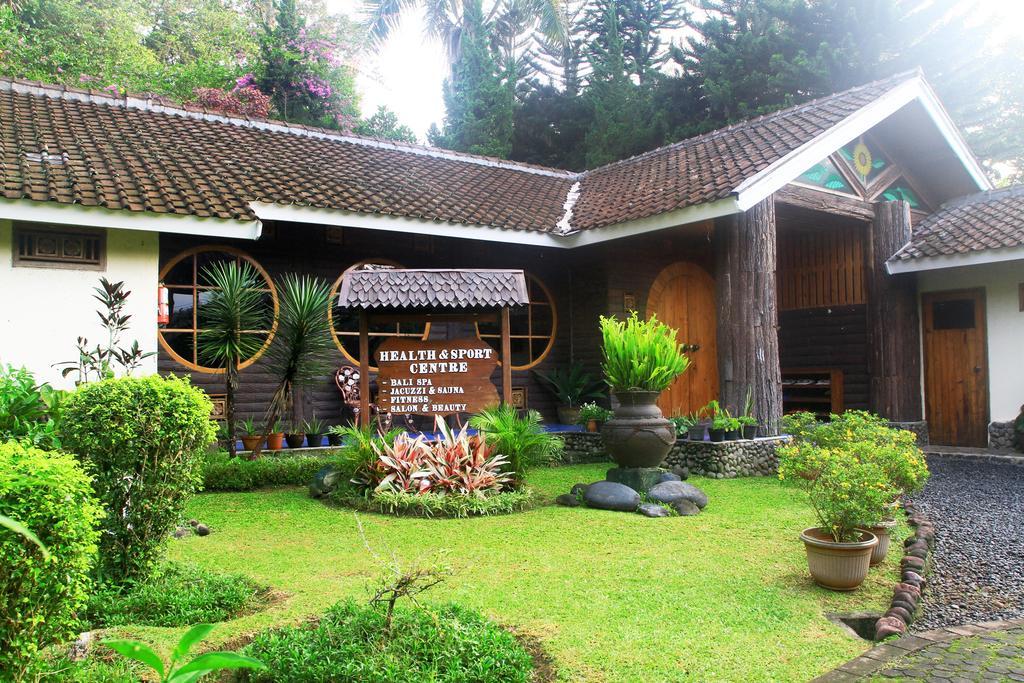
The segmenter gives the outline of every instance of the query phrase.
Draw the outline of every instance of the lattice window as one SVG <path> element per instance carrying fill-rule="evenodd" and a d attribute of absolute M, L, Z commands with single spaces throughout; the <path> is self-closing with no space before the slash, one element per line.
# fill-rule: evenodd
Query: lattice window
<path fill-rule="evenodd" d="M 831 159 L 824 159 L 800 176 L 796 182 L 802 183 L 837 192 L 854 196 L 858 196 L 857 192 L 843 176 Z"/>
<path fill-rule="evenodd" d="M 865 187 L 869 186 L 878 176 L 890 166 L 890 161 L 871 140 L 863 137 L 841 148 L 839 153 L 857 175 L 858 178 Z"/>
<path fill-rule="evenodd" d="M 908 203 L 912 209 L 924 209 L 923 202 L 914 190 L 908 184 L 905 179 L 901 177 L 892 184 L 880 195 L 879 199 L 890 201 L 902 200 Z"/>
<path fill-rule="evenodd" d="M 539 364 L 549 353 L 554 343 L 557 329 L 557 312 L 552 294 L 539 279 L 527 273 L 526 277 L 530 303 L 526 306 L 517 306 L 510 309 L 510 348 L 513 370 L 527 370 Z M 500 353 L 501 337 L 499 324 L 486 322 L 477 324 L 478 336 L 488 343 Z"/>
<path fill-rule="evenodd" d="M 16 225 L 13 232 L 13 242 L 14 248 L 13 265 L 43 267 L 101 270 L 105 268 L 106 252 L 105 231 L 84 229 L 58 229 L 54 228 Z"/>

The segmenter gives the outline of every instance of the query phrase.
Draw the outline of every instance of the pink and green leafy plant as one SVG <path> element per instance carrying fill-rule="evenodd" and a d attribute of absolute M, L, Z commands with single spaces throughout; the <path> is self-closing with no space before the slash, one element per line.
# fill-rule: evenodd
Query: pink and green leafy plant
<path fill-rule="evenodd" d="M 495 449 L 487 444 L 484 436 L 470 436 L 465 426 L 455 433 L 439 416 L 436 420 L 436 430 L 441 437 L 429 442 L 423 434 L 415 437 L 402 433 L 389 443 L 373 444 L 378 457 L 371 469 L 372 483 L 375 491 L 395 491 L 417 493 L 449 493 L 480 496 L 498 492 L 512 484 L 512 474 L 503 470 L 508 462 L 507 456 L 494 453 Z"/>

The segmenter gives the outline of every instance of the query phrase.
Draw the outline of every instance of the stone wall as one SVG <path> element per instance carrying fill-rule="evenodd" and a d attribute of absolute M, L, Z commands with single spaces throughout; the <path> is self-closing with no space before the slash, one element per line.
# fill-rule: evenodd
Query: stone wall
<path fill-rule="evenodd" d="M 928 425 L 926 421 L 911 421 L 909 422 L 889 422 L 889 426 L 894 428 L 901 429 L 913 432 L 917 437 L 917 444 L 922 447 L 929 445 L 929 436 Z"/>
<path fill-rule="evenodd" d="M 730 478 L 746 476 L 770 476 L 776 474 L 778 461 L 775 449 L 789 440 L 788 436 L 720 442 L 679 440 L 673 447 L 662 466 L 683 476 L 705 476 L 713 478 Z M 602 462 L 611 462 L 605 452 L 600 434 L 581 432 L 559 433 L 566 443 L 563 461 L 567 464 Z"/>
<path fill-rule="evenodd" d="M 994 422 L 990 423 L 988 428 L 989 440 L 989 447 L 996 450 L 1016 450 L 1014 435 L 1014 424 L 1012 420 L 1007 422 Z"/>

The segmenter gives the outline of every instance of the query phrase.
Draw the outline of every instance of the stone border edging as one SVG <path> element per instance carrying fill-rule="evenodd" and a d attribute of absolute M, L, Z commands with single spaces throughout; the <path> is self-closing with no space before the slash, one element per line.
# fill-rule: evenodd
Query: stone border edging
<path fill-rule="evenodd" d="M 877 644 L 867 652 L 832 671 L 814 679 L 812 683 L 836 683 L 860 680 L 885 668 L 891 661 L 938 643 L 945 643 L 959 638 L 968 637 L 1024 626 L 1024 617 L 1011 620 L 986 621 L 967 625 L 943 627 L 928 631 L 914 634 L 908 634 L 895 641 Z"/>
<path fill-rule="evenodd" d="M 903 544 L 904 554 L 900 561 L 901 581 L 895 585 L 890 607 L 876 623 L 875 630 L 875 640 L 880 641 L 894 635 L 904 635 L 915 617 L 927 582 L 924 576 L 935 541 L 935 529 L 930 520 L 911 503 L 907 503 L 904 507 L 908 522 L 914 529 L 914 533 L 907 537 Z"/>
<path fill-rule="evenodd" d="M 954 460 L 958 459 L 963 460 L 970 460 L 987 463 L 1004 464 L 1015 466 L 1024 466 L 1024 454 L 1005 453 L 989 451 L 987 452 L 968 452 L 948 450 L 942 450 L 941 447 L 924 448 L 925 453 L 928 458 L 936 457 Z"/>

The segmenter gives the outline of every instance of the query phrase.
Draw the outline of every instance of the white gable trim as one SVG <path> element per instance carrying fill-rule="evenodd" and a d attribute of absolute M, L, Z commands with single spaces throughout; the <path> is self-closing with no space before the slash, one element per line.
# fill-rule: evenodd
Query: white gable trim
<path fill-rule="evenodd" d="M 254 240 L 260 237 L 263 225 L 260 220 L 250 221 L 198 217 L 190 215 L 166 214 L 121 210 L 45 201 L 0 199 L 0 218 L 18 221 L 117 229 Z"/>
<path fill-rule="evenodd" d="M 876 100 L 858 110 L 817 137 L 809 141 L 741 184 L 736 189 L 738 206 L 745 211 L 791 182 L 812 166 L 877 125 L 914 100 L 920 101 L 931 118 L 980 190 L 991 189 L 991 184 L 935 95 L 921 76 L 917 76 L 894 87 Z"/>
<path fill-rule="evenodd" d="M 568 234 L 506 229 L 481 225 L 471 225 L 409 217 L 303 206 L 258 202 L 250 202 L 250 208 L 262 220 L 310 223 L 329 226 L 355 228 L 437 236 L 556 248 L 575 248 L 701 221 L 740 212 L 733 197 L 644 218 Z"/>
<path fill-rule="evenodd" d="M 886 270 L 891 274 L 909 273 L 969 266 L 983 265 L 1018 260 L 1024 260 L 1024 246 L 1016 246 L 997 249 L 981 250 L 968 253 L 922 257 L 904 260 L 890 261 L 886 263 Z"/>

